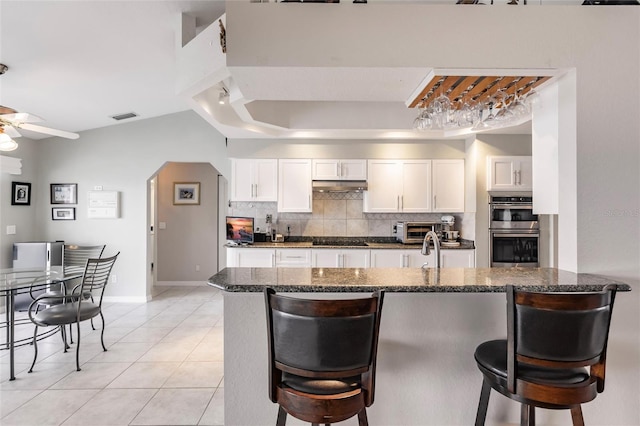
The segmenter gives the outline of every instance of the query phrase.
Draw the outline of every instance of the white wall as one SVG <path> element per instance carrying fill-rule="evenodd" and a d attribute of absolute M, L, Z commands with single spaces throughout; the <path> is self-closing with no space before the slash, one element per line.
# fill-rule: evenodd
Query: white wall
<path fill-rule="evenodd" d="M 22 175 L 12 175 L 0 170 L 0 269 L 12 267 L 12 248 L 14 242 L 36 241 L 41 238 L 37 232 L 35 219 L 36 212 L 44 208 L 37 196 L 44 190 L 48 192 L 48 187 L 40 187 L 38 181 L 38 168 L 34 159 L 37 158 L 37 151 L 39 142 L 24 138 L 20 138 L 18 148 L 14 151 L 0 153 L 4 156 L 22 159 Z M 12 182 L 22 182 L 31 183 L 31 202 L 29 206 L 11 206 L 11 194 Z M 12 225 L 16 226 L 16 235 L 6 235 L 6 227 Z"/>
<path fill-rule="evenodd" d="M 107 288 L 107 295 L 115 300 L 144 301 L 148 296 L 146 288 L 147 270 L 147 180 L 157 172 L 167 161 L 188 162 L 210 162 L 220 173 L 228 175 L 230 171 L 230 164 L 227 158 L 224 137 L 193 112 L 185 112 L 171 115 L 82 132 L 78 141 L 55 138 L 39 141 L 36 168 L 40 171 L 35 196 L 37 208 L 35 221 L 41 228 L 36 237 L 40 239 L 60 239 L 81 244 L 106 243 L 105 255 L 121 252 L 113 272 L 119 279 Z M 49 200 L 48 185 L 52 182 L 78 183 L 78 201 L 75 221 L 50 221 L 51 207 Z M 102 185 L 104 190 L 121 191 L 121 218 L 112 220 L 87 219 L 87 192 L 96 185 Z"/>
<path fill-rule="evenodd" d="M 156 227 L 157 251 L 157 280 L 166 282 L 195 281 L 205 281 L 218 271 L 218 172 L 208 163 L 180 163 L 170 162 L 158 173 L 158 214 L 157 221 L 165 224 L 166 228 Z M 196 205 L 174 205 L 174 182 L 200 182 L 200 203 Z"/>

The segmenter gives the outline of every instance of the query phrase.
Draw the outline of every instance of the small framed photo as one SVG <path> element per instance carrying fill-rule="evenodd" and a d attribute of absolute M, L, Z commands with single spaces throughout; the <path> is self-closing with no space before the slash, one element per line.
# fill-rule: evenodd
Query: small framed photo
<path fill-rule="evenodd" d="M 52 220 L 75 220 L 75 207 L 52 207 Z"/>
<path fill-rule="evenodd" d="M 51 204 L 77 204 L 77 184 L 61 184 L 55 183 L 50 185 L 51 191 Z"/>
<path fill-rule="evenodd" d="M 12 182 L 12 198 L 11 205 L 22 205 L 29 206 L 31 199 L 31 183 L 21 182 Z"/>
<path fill-rule="evenodd" d="M 173 205 L 200 205 L 200 182 L 174 182 L 174 198 Z"/>

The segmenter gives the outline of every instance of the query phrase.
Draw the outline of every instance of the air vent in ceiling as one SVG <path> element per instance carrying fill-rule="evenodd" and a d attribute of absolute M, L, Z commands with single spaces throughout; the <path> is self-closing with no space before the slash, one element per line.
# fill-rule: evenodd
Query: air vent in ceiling
<path fill-rule="evenodd" d="M 119 121 L 136 117 L 138 116 L 136 113 L 132 112 L 127 112 L 129 113 L 125 113 L 112 116 L 110 117 L 113 118 L 115 120 Z"/>

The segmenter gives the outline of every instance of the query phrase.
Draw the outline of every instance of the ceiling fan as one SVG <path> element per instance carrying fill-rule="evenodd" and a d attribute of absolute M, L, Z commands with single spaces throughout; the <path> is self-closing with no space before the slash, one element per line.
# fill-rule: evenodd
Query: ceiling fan
<path fill-rule="evenodd" d="M 76 139 L 80 136 L 75 133 L 55 129 L 33 124 L 31 123 L 43 121 L 42 119 L 32 114 L 18 112 L 12 108 L 6 107 L 0 105 L 0 151 L 11 151 L 16 149 L 19 145 L 12 139 L 22 136 L 18 129 L 71 139 Z"/>

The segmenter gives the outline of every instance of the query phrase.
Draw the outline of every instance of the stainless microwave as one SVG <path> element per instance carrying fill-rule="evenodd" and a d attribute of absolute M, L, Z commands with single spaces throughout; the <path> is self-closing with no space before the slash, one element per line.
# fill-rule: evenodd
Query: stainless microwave
<path fill-rule="evenodd" d="M 442 224 L 431 222 L 398 222 L 396 225 L 396 239 L 405 244 L 422 243 L 427 232 L 432 231 L 438 232 L 442 230 Z"/>

